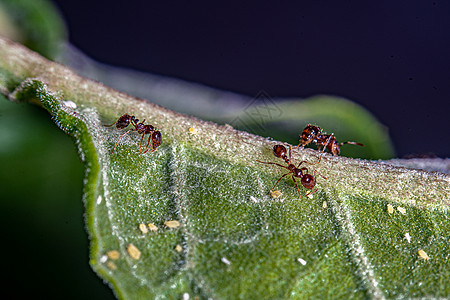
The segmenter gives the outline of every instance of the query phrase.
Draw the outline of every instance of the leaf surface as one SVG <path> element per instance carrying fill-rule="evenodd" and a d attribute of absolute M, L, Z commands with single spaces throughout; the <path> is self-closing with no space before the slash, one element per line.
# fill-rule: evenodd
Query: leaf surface
<path fill-rule="evenodd" d="M 91 239 L 91 264 L 97 273 L 111 284 L 119 297 L 129 299 L 165 297 L 178 299 L 182 297 L 259 299 L 320 297 L 341 298 L 449 297 L 449 217 L 450 179 L 445 174 L 406 169 L 369 161 L 324 155 L 320 163 L 316 165 L 320 153 L 310 149 L 293 149 L 292 160 L 298 162 L 305 160 L 310 173 L 317 171 L 328 179 L 317 176 L 318 191 L 312 198 L 300 197 L 289 175 L 276 186 L 282 193 L 281 198 L 273 199 L 269 192 L 284 170 L 273 165 L 259 164 L 255 159 L 280 163 L 272 154 L 272 146 L 277 142 L 183 115 L 121 93 L 79 76 L 63 66 L 50 62 L 22 47 L 0 38 L 0 91 L 11 100 L 37 103 L 50 112 L 59 127 L 73 137 L 86 168 L 84 195 L 87 225 Z M 123 137 L 113 153 L 112 149 L 122 133 L 114 127 L 105 127 L 127 112 L 158 128 L 163 133 L 163 143 L 156 152 L 141 154 L 139 150 L 140 136 L 133 132 Z M 143 231 L 141 224 L 154 224 Z M 195 128 L 198 134 L 191 134 L 188 128 Z"/>

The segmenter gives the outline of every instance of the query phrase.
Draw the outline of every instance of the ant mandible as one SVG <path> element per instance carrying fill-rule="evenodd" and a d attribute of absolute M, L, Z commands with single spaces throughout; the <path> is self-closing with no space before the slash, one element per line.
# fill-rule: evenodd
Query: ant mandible
<path fill-rule="evenodd" d="M 144 125 L 145 119 L 141 122 L 134 116 L 130 115 L 126 113 L 120 117 L 115 123 L 108 125 L 104 125 L 108 127 L 114 125 L 115 125 L 118 130 L 124 129 L 131 124 L 131 125 L 135 127 L 128 130 L 120 136 L 113 149 L 112 152 L 113 153 L 118 144 L 122 137 L 129 133 L 131 131 L 136 131 L 137 133 L 142 135 L 140 142 L 140 153 L 144 154 L 150 149 L 149 145 L 152 140 L 152 148 L 151 152 L 155 151 L 161 145 L 162 139 L 160 131 L 158 131 L 151 125 Z M 145 134 L 149 134 L 148 141 L 146 146 L 146 150 L 142 153 L 142 144 Z"/>
<path fill-rule="evenodd" d="M 287 151 L 286 147 L 282 145 L 274 145 L 273 150 L 273 154 L 277 157 L 283 159 L 288 166 L 284 166 L 280 164 L 271 162 L 265 162 L 257 160 L 256 161 L 261 163 L 268 164 L 272 164 L 289 170 L 289 172 L 283 175 L 279 178 L 274 186 L 271 190 L 273 191 L 282 178 L 292 173 L 292 179 L 294 182 L 298 192 L 298 193 L 301 198 L 301 193 L 295 178 L 300 178 L 301 185 L 309 190 L 305 196 L 315 193 L 319 189 L 312 191 L 316 184 L 316 169 L 314 172 L 314 176 L 308 173 L 308 169 L 305 167 L 300 168 L 300 164 L 307 163 L 307 161 L 302 161 L 296 166 L 291 163 L 291 147 L 289 144 L 289 159 L 286 155 Z M 324 179 L 327 179 L 325 177 L 320 174 Z"/>
<path fill-rule="evenodd" d="M 312 142 L 318 145 L 318 151 L 323 147 L 323 152 L 327 148 L 333 156 L 339 155 L 340 151 L 340 146 L 347 144 L 351 144 L 355 145 L 364 146 L 363 144 L 355 142 L 350 142 L 350 141 L 338 143 L 334 135 L 334 133 L 330 134 L 325 134 L 327 133 L 322 134 L 320 127 L 314 125 L 308 124 L 305 128 L 300 136 L 300 141 L 297 147 L 303 147 Z"/>

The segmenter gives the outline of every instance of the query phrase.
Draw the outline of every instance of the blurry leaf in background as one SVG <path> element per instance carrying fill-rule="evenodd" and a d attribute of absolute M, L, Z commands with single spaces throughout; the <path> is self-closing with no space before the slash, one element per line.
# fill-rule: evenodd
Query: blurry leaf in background
<path fill-rule="evenodd" d="M 106 65 L 95 61 L 89 58 L 72 46 L 67 44 L 59 60 L 77 70 L 82 75 L 101 82 L 132 95 L 148 99 L 152 102 L 176 111 L 185 113 L 221 124 L 229 124 L 238 129 L 297 145 L 299 141 L 299 134 L 308 123 L 316 124 L 325 131 L 336 135 L 338 142 L 352 141 L 364 143 L 365 147 L 346 145 L 340 149 L 343 156 L 371 159 L 387 159 L 395 156 L 394 148 L 387 129 L 368 111 L 361 106 L 341 97 L 323 95 L 300 99 L 271 98 L 269 94 L 263 91 L 252 97 L 212 88 L 201 84 L 184 81 L 177 79 Z"/>
<path fill-rule="evenodd" d="M 235 127 L 258 135 L 272 137 L 295 145 L 299 144 L 299 135 L 308 123 L 316 125 L 329 134 L 334 133 L 339 142 L 352 141 L 362 143 L 366 146 L 345 145 L 341 146 L 341 155 L 349 157 L 356 157 L 370 159 L 387 159 L 394 156 L 393 146 L 388 134 L 387 128 L 380 124 L 372 114 L 358 104 L 339 97 L 327 96 L 316 96 L 301 100 L 295 100 L 276 102 L 265 94 L 259 98 L 255 98 L 254 102 L 238 114 L 230 123 Z"/>
<path fill-rule="evenodd" d="M 56 9 L 49 1 L 43 0 L 0 0 L 0 34 L 23 44 L 32 50 L 39 53 L 47 58 L 52 59 L 59 53 L 62 42 L 66 40 L 66 29 L 63 21 Z"/>

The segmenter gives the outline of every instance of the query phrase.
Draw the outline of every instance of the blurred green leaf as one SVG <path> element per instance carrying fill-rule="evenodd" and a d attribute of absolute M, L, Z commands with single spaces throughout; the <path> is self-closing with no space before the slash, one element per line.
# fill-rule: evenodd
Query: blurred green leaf
<path fill-rule="evenodd" d="M 268 191 L 283 173 L 282 168 L 260 164 L 255 159 L 279 163 L 270 150 L 275 143 L 260 137 L 179 114 L 153 104 L 131 97 L 79 76 L 62 66 L 49 62 L 21 47 L 5 40 L 0 40 L 0 91 L 12 100 L 39 103 L 48 110 L 60 128 L 73 137 L 86 166 L 85 199 L 88 228 L 91 239 L 91 264 L 98 274 L 110 283 L 119 297 L 133 299 L 164 297 L 178 299 L 182 297 L 259 299 L 320 297 L 325 298 L 377 298 L 446 297 L 450 295 L 449 278 L 449 217 L 450 179 L 447 175 L 400 168 L 367 161 L 325 155 L 320 164 L 316 164 L 319 154 L 311 149 L 293 150 L 292 161 L 299 162 L 306 159 L 310 173 L 316 170 L 328 179 L 317 177 L 319 191 L 311 198 L 299 197 L 292 180 L 288 177 L 277 185 L 283 194 L 278 200 L 271 197 Z M 143 154 L 139 152 L 139 135 L 131 133 L 123 137 L 113 154 L 112 149 L 122 132 L 102 124 L 110 124 L 126 111 L 159 128 L 163 135 L 163 143 L 157 152 Z M 138 226 L 151 223 L 158 227 L 158 231 L 143 232 Z M 138 256 L 129 251 L 131 243 L 140 251 Z M 178 220 L 179 226 L 168 226 L 166 221 Z M 197 134 L 189 134 L 190 127 L 197 129 Z M 117 251 L 121 257 L 110 254 L 111 249 Z"/>
<path fill-rule="evenodd" d="M 53 5 L 48 0 L 0 0 L 0 34 L 23 44 L 29 48 L 39 53 L 47 58 L 52 59 L 60 52 L 61 45 L 66 39 L 66 32 L 65 25 L 59 14 Z"/>

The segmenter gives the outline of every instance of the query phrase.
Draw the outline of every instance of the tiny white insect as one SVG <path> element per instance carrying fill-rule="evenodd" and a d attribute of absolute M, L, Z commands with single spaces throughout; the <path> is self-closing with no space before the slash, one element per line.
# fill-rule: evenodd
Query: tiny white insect
<path fill-rule="evenodd" d="M 411 237 L 409 233 L 405 233 L 404 237 L 405 235 L 404 240 L 405 238 L 408 242 L 409 244 L 411 241 Z"/>
<path fill-rule="evenodd" d="M 222 262 L 228 265 L 231 265 L 231 263 L 226 257 L 222 257 L 221 260 Z"/>
<path fill-rule="evenodd" d="M 258 202 L 258 198 L 257 200 L 254 196 L 250 196 L 250 201 L 254 203 L 257 203 Z"/>

